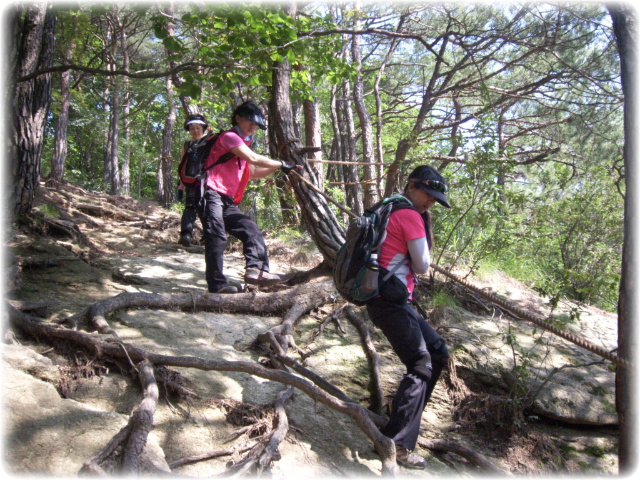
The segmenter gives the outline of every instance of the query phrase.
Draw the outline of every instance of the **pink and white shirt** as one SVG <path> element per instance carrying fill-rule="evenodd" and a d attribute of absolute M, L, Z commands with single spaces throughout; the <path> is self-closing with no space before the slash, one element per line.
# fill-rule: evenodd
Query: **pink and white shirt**
<path fill-rule="evenodd" d="M 381 247 L 378 260 L 379 264 L 390 271 L 401 261 L 402 265 L 394 273 L 406 286 L 411 295 L 415 287 L 414 272 L 411 265 L 419 267 L 420 273 L 425 272 L 430 263 L 429 252 L 428 248 L 421 248 L 421 258 L 408 258 L 410 242 L 417 243 L 422 243 L 422 238 L 426 242 L 425 224 L 421 215 L 415 210 L 406 208 L 394 211 L 390 216 L 387 228 L 387 235 Z"/>
<path fill-rule="evenodd" d="M 250 178 L 250 166 L 247 161 L 234 155 L 230 160 L 215 166 L 207 173 L 206 187 L 233 198 L 235 204 L 239 204 L 242 200 L 247 185 Z M 232 130 L 223 132 L 213 146 L 205 163 L 204 168 L 206 169 L 216 161 L 223 155 L 235 148 L 243 144 L 250 146 L 252 139 L 244 139 L 237 134 L 235 130 Z"/>

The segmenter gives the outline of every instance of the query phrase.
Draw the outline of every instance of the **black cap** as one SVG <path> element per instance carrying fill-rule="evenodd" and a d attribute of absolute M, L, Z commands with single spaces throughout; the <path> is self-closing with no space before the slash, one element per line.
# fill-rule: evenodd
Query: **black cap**
<path fill-rule="evenodd" d="M 264 121 L 261 109 L 252 101 L 247 101 L 242 104 L 236 108 L 233 114 L 232 124 L 236 125 L 235 115 L 238 115 L 251 121 L 256 122 L 260 129 L 265 130 L 267 128 Z"/>
<path fill-rule="evenodd" d="M 446 198 L 445 194 L 448 188 L 446 182 L 440 173 L 432 167 L 425 165 L 418 167 L 409 175 L 408 182 L 422 189 L 434 197 L 442 205 L 447 208 L 452 208 Z"/>

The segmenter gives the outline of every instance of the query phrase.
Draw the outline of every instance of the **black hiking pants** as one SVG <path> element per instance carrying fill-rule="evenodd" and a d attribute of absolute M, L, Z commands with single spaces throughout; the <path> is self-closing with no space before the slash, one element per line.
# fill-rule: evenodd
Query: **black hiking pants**
<path fill-rule="evenodd" d="M 372 321 L 383 333 L 389 341 L 393 349 L 407 369 L 393 400 L 390 420 L 381 431 L 384 435 L 393 439 L 396 445 L 413 451 L 417 442 L 422 414 L 442 370 L 447 363 L 450 354 L 443 339 L 409 303 L 401 304 L 394 304 L 382 298 L 376 298 L 367 304 L 367 311 Z"/>
<path fill-rule="evenodd" d="M 193 237 L 193 232 L 194 226 L 198 213 L 201 198 L 200 185 L 195 186 L 185 186 L 185 207 L 181 219 L 181 227 L 180 236 L 187 235 L 187 234 Z"/>
<path fill-rule="evenodd" d="M 203 204 L 200 211 L 205 243 L 206 278 L 209 292 L 215 292 L 228 283 L 223 272 L 223 256 L 227 241 L 227 233 L 238 239 L 242 242 L 246 268 L 254 268 L 267 272 L 269 271 L 269 261 L 264 237 L 255 222 L 248 217 L 233 203 L 233 199 L 208 188 L 204 193 Z"/>

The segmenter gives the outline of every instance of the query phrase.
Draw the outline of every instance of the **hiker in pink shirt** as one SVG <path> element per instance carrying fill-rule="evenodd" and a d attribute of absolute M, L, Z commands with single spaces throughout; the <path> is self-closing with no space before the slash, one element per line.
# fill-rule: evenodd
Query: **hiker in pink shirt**
<path fill-rule="evenodd" d="M 420 166 L 411 173 L 402 196 L 409 200 L 415 209 L 399 209 L 392 212 L 386 230 L 386 237 L 381 247 L 378 262 L 380 266 L 392 271 L 397 267 L 393 274 L 406 286 L 406 294 L 390 296 L 381 291 L 381 295 L 369 301 L 366 308 L 371 320 L 383 333 L 407 369 L 393 400 L 389 422 L 380 430 L 384 435 L 393 439 L 396 446 L 396 458 L 399 465 L 409 468 L 423 468 L 427 465 L 425 459 L 413 452 L 417 441 L 423 411 L 443 368 L 447 364 L 449 353 L 444 340 L 411 305 L 415 281 L 414 274 L 425 274 L 431 262 L 430 252 L 433 242 L 430 208 L 437 202 L 447 208 L 451 208 L 445 196 L 447 185 L 439 172 L 429 166 Z"/>
<path fill-rule="evenodd" d="M 232 127 L 229 131 L 223 132 L 213 146 L 205 163 L 206 178 L 203 187 L 201 218 L 203 225 L 205 245 L 206 276 L 209 293 L 237 293 L 237 287 L 228 284 L 223 271 L 223 256 L 227 241 L 227 233 L 239 239 L 243 244 L 243 253 L 246 261 L 245 282 L 258 285 L 267 286 L 281 282 L 280 276 L 269 272 L 269 260 L 263 235 L 257 225 L 238 208 L 249 180 L 253 178 L 263 178 L 279 170 L 288 173 L 297 166 L 291 161 L 275 160 L 259 154 L 250 149 L 252 139 L 258 128 L 266 129 L 261 110 L 254 102 L 249 101 L 242 104 L 235 109 L 232 116 Z"/>

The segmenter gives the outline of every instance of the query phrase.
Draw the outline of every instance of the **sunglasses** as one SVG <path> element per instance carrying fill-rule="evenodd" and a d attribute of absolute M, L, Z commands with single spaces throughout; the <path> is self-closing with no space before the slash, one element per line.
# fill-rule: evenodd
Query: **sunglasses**
<path fill-rule="evenodd" d="M 448 188 L 446 184 L 442 182 L 434 180 L 424 180 L 420 181 L 414 181 L 414 183 L 418 184 L 422 184 L 426 186 L 430 189 L 443 193 L 447 193 L 446 192 Z"/>

